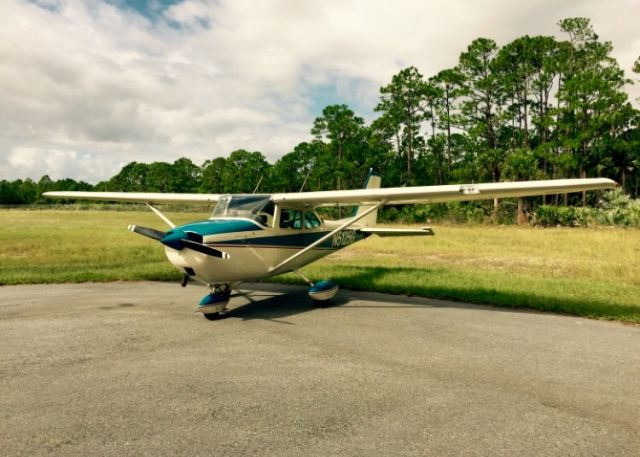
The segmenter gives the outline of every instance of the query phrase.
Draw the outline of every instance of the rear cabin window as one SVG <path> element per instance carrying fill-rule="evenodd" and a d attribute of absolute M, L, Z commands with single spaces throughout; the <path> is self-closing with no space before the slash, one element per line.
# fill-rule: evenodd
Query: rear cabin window
<path fill-rule="evenodd" d="M 314 229 L 320 226 L 321 222 L 317 216 L 312 212 L 285 208 L 281 210 L 280 224 L 280 228 L 297 229 L 305 228 L 306 229 Z"/>
<path fill-rule="evenodd" d="M 304 213 L 304 224 L 305 228 L 309 229 L 313 229 L 318 228 L 321 224 L 321 223 L 317 216 L 312 212 L 308 211 Z"/>
<path fill-rule="evenodd" d="M 280 228 L 300 229 L 302 228 L 303 212 L 299 210 L 285 208 L 281 210 L 280 224 Z"/>

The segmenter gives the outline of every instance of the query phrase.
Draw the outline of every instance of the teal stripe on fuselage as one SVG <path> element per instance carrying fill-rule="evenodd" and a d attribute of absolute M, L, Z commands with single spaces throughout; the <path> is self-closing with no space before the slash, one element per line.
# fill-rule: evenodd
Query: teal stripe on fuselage
<path fill-rule="evenodd" d="M 219 220 L 214 219 L 186 224 L 182 226 L 176 227 L 176 229 L 197 233 L 204 236 L 238 232 L 264 230 L 258 224 L 247 220 Z"/>
<path fill-rule="evenodd" d="M 277 235 L 214 241 L 206 244 L 217 246 L 227 245 L 238 246 L 275 247 L 303 249 L 329 233 L 329 231 L 319 231 L 321 232 L 283 233 Z M 265 231 L 258 224 L 248 220 L 240 219 L 213 219 L 209 220 L 185 224 L 174 229 L 184 232 L 193 232 L 203 236 L 230 234 L 251 231 Z M 345 230 L 339 234 L 324 241 L 316 248 L 323 249 L 338 249 L 367 237 L 359 231 Z M 345 232 L 349 232 L 349 237 L 344 239 Z"/>
<path fill-rule="evenodd" d="M 312 232 L 293 234 L 288 234 L 260 237 L 242 239 L 224 240 L 220 240 L 210 244 L 218 246 L 222 246 L 226 245 L 237 246 L 272 247 L 301 249 L 310 245 L 329 233 L 329 231 Z M 334 236 L 326 240 L 316 247 L 320 249 L 338 249 L 352 243 L 361 240 L 367 236 L 356 231 L 352 231 L 354 236 L 347 243 L 335 245 Z"/>
<path fill-rule="evenodd" d="M 311 244 L 330 232 L 313 232 L 309 233 L 288 234 L 260 237 L 242 239 L 224 240 L 216 241 L 215 244 L 232 245 L 247 245 L 265 247 L 280 247 L 303 248 Z M 318 246 L 320 248 L 332 248 L 332 243 L 330 238 Z"/>

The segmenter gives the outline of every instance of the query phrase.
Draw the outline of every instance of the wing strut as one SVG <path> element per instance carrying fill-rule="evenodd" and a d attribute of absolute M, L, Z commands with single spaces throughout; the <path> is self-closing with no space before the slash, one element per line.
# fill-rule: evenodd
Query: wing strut
<path fill-rule="evenodd" d="M 269 273 L 272 273 L 280 269 L 291 262 L 331 237 L 338 232 L 345 229 L 379 208 L 387 202 L 384 200 L 372 206 L 362 213 L 351 219 L 329 233 L 295 254 L 285 260 L 276 266 L 268 269 Z"/>
<path fill-rule="evenodd" d="M 174 223 L 167 217 L 155 207 L 148 203 L 146 203 L 149 209 L 150 209 L 168 225 L 172 228 L 176 227 Z"/>

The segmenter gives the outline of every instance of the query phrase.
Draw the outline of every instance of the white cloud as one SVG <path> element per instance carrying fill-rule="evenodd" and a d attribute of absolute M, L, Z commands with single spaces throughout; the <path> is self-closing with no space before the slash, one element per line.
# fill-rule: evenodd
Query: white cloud
<path fill-rule="evenodd" d="M 51 150 L 41 151 L 35 148 L 21 147 L 17 147 L 8 154 L 7 165 L 20 174 L 29 174 L 35 170 L 39 170 L 44 165 L 51 175 L 60 178 L 65 177 L 68 167 L 68 163 L 77 161 L 77 155 L 76 151 L 60 150 Z M 44 151 L 44 163 L 41 163 Z"/>
<path fill-rule="evenodd" d="M 261 151 L 273 160 L 310 137 L 309 130 L 323 100 L 316 88 L 329 86 L 331 102 L 344 101 L 357 109 L 370 112 L 376 103 L 378 88 L 403 66 L 415 65 L 427 76 L 456 63 L 459 53 L 477 36 L 488 36 L 503 44 L 522 34 L 558 34 L 557 20 L 571 16 L 588 16 L 603 39 L 613 41 L 616 57 L 628 71 L 640 50 L 640 32 L 635 22 L 640 12 L 635 0 L 510 1 L 500 0 L 430 2 L 402 0 L 396 2 L 351 0 L 316 2 L 225 0 L 214 2 L 188 0 L 168 8 L 158 21 L 98 0 L 39 0 L 40 5 L 20 0 L 4 0 L 0 5 L 0 16 L 7 18 L 0 33 L 0 179 L 49 174 L 95 181 L 114 175 L 128 161 L 174 160 L 185 155 L 197 162 L 241 148 Z M 634 97 L 640 96 L 640 87 L 632 88 Z"/>

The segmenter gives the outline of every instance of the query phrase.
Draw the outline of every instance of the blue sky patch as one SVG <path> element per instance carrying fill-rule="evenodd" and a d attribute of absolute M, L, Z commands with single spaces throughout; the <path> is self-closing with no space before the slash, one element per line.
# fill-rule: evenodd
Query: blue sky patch
<path fill-rule="evenodd" d="M 371 92 L 369 87 L 372 83 L 367 80 L 355 78 L 338 78 L 334 77 L 325 84 L 311 86 L 308 90 L 308 95 L 312 103 L 309 109 L 314 116 L 320 116 L 323 110 L 326 106 L 338 104 L 346 104 L 354 111 L 356 115 L 362 117 L 368 121 L 376 117 L 374 110 L 377 103 L 377 92 L 372 92 L 375 97 L 371 97 Z"/>
<path fill-rule="evenodd" d="M 30 0 L 31 2 L 39 7 L 52 12 L 56 12 L 60 10 L 60 5 L 54 1 L 48 0 Z"/>
<path fill-rule="evenodd" d="M 174 5 L 181 2 L 181 0 L 108 0 L 108 2 L 124 10 L 132 10 L 150 19 L 154 19 L 161 15 L 165 10 Z"/>

